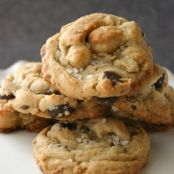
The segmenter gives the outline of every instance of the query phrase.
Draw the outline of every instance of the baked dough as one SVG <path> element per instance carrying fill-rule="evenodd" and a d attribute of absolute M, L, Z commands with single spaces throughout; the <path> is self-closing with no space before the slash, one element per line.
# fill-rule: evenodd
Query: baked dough
<path fill-rule="evenodd" d="M 38 62 L 30 62 L 23 65 L 17 69 L 14 73 L 9 75 L 5 78 L 1 84 L 0 91 L 0 100 L 5 102 L 3 110 L 10 109 L 26 114 L 30 114 L 52 119 L 63 119 L 67 120 L 89 118 L 102 116 L 107 109 L 108 111 L 108 106 L 103 106 L 98 104 L 93 99 L 89 100 L 81 101 L 67 97 L 56 90 L 52 87 L 43 79 L 41 71 L 42 67 L 42 64 Z"/>
<path fill-rule="evenodd" d="M 158 65 L 154 65 L 154 71 L 151 77 L 148 78 L 146 82 L 140 90 L 134 95 L 130 97 L 124 97 L 116 98 L 114 104 L 113 102 L 112 110 L 113 114 L 117 116 L 119 115 L 122 117 L 126 117 L 130 119 L 139 120 L 143 121 L 150 124 L 163 125 L 163 126 L 167 125 L 171 125 L 174 124 L 174 92 L 173 88 L 169 86 L 168 81 L 168 76 L 166 70 L 162 67 Z"/>
<path fill-rule="evenodd" d="M 123 18 L 108 14 L 99 13 L 95 13 L 80 18 L 62 27 L 60 32 L 49 38 L 46 43 L 41 49 L 41 53 L 43 65 L 43 70 L 44 78 L 62 93 L 70 97 L 81 100 L 90 98 L 94 96 L 100 97 L 119 96 L 124 96 L 134 92 L 135 87 L 140 87 L 140 81 L 143 82 L 151 73 L 153 69 L 152 57 L 151 52 L 144 39 L 140 28 L 136 22 L 127 20 Z"/>
<path fill-rule="evenodd" d="M 92 119 L 74 122 L 59 122 L 52 126 L 45 129 L 39 133 L 33 142 L 33 153 L 38 165 L 42 171 L 46 174 L 115 174 L 139 174 L 141 169 L 146 163 L 148 159 L 148 155 L 150 146 L 149 138 L 146 132 L 141 128 L 134 126 L 127 126 L 122 122 L 116 119 L 109 119 L 102 118 L 100 119 Z"/>
<path fill-rule="evenodd" d="M 31 132 L 38 132 L 45 128 L 46 127 L 52 124 L 53 124 L 53 120 L 48 119 L 39 117 L 29 114 L 23 114 L 13 110 L 6 110 L 2 109 L 4 104 L 4 102 L 2 101 L 0 101 L 0 132 L 6 133 L 9 132 L 21 129 L 24 129 Z"/>

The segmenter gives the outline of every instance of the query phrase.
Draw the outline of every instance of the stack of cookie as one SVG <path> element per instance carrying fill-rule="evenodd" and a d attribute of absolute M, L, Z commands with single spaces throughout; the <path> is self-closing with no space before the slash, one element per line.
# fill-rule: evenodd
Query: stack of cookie
<path fill-rule="evenodd" d="M 39 167 L 46 174 L 90 174 L 94 173 L 107 174 L 113 173 L 122 174 L 131 174 L 140 173 L 141 168 L 145 165 L 148 159 L 150 144 L 149 137 L 145 130 L 157 130 L 168 127 L 173 124 L 174 118 L 174 110 L 172 106 L 174 103 L 174 91 L 168 84 L 167 74 L 164 68 L 158 65 L 153 64 L 153 60 L 151 51 L 144 39 L 144 35 L 137 23 L 109 14 L 96 13 L 82 17 L 77 20 L 62 27 L 60 31 L 48 39 L 41 49 L 42 63 L 38 62 L 33 62 L 27 63 L 5 78 L 0 87 L 0 130 L 3 132 L 14 130 L 18 128 L 37 132 L 42 130 L 33 141 L 33 153 Z"/>

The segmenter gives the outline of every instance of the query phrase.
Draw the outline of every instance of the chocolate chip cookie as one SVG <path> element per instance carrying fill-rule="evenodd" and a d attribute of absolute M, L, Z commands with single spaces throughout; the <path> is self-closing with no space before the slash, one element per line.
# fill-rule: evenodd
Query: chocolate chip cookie
<path fill-rule="evenodd" d="M 124 96 L 134 92 L 135 86 L 140 88 L 140 81 L 143 82 L 145 78 L 149 76 L 153 69 L 152 57 L 151 52 L 145 41 L 140 28 L 136 22 L 127 20 L 123 18 L 108 14 L 99 13 L 95 13 L 80 18 L 62 27 L 60 32 L 49 38 L 41 50 L 44 78 L 64 94 L 70 97 L 79 99 L 81 100 L 90 98 L 94 96 L 101 97 L 120 96 Z"/>
<path fill-rule="evenodd" d="M 47 83 L 42 77 L 41 68 L 42 70 L 42 63 L 31 62 L 23 65 L 12 74 L 8 75 L 4 80 L 1 85 L 0 90 L 0 101 L 5 101 L 3 108 L 4 110 L 11 108 L 16 111 L 26 114 L 30 114 L 48 118 L 57 119 L 78 119 L 102 116 L 104 112 L 109 108 L 98 104 L 93 100 L 88 100 L 82 101 L 73 99 L 61 94 Z"/>
<path fill-rule="evenodd" d="M 163 126 L 167 125 L 174 124 L 174 90 L 169 86 L 168 81 L 168 77 L 167 73 L 164 68 L 158 65 L 154 65 L 154 68 L 153 75 L 147 79 L 147 81 L 141 89 L 134 95 L 130 97 L 122 97 L 115 99 L 115 101 L 112 107 L 112 109 L 113 113 L 117 116 L 119 115 L 123 117 L 127 117 L 131 119 L 140 120 L 148 123 L 151 124 L 163 125 Z"/>
<path fill-rule="evenodd" d="M 102 118 L 100 119 L 92 119 L 80 121 L 70 122 L 59 122 L 52 126 L 45 129 L 40 133 L 36 137 L 33 142 L 33 153 L 38 165 L 42 171 L 46 174 L 59 174 L 57 173 L 66 174 L 94 174 L 98 173 L 103 174 L 109 173 L 126 174 L 136 174 L 140 173 L 141 168 L 145 165 L 148 159 L 148 155 L 150 146 L 149 138 L 146 132 L 141 128 L 134 126 L 126 125 L 122 122 L 116 119 L 109 119 Z"/>

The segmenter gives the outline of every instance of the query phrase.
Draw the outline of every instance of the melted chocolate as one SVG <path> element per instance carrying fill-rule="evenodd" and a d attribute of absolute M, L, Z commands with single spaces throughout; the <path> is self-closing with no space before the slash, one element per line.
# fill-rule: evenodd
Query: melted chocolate
<path fill-rule="evenodd" d="M 117 97 L 112 97 L 102 98 L 94 96 L 93 98 L 98 104 L 103 105 L 111 105 L 116 101 Z"/>
<path fill-rule="evenodd" d="M 162 87 L 165 81 L 165 74 L 163 74 L 163 76 L 159 79 L 158 80 L 153 86 L 154 86 L 156 90 L 160 90 Z"/>
<path fill-rule="evenodd" d="M 16 97 L 12 94 L 10 95 L 0 95 L 0 99 L 14 99 Z"/>
<path fill-rule="evenodd" d="M 107 71 L 105 72 L 104 73 L 104 78 L 106 78 L 112 81 L 113 85 L 113 86 L 117 84 L 119 81 L 120 83 L 120 80 L 122 77 L 116 73 L 115 72 Z"/>
<path fill-rule="evenodd" d="M 50 113 L 52 118 L 54 118 L 58 116 L 59 114 L 63 114 L 64 116 L 64 112 L 68 111 L 68 112 L 72 113 L 75 109 L 72 107 L 66 104 L 61 104 L 63 105 L 59 105 L 55 107 L 55 109 L 49 111 L 49 113 Z"/>
<path fill-rule="evenodd" d="M 67 123 L 61 122 L 60 124 L 63 128 L 67 128 L 71 130 L 76 130 L 77 128 L 77 124 L 74 122 L 73 122 L 69 123 L 71 122 Z"/>

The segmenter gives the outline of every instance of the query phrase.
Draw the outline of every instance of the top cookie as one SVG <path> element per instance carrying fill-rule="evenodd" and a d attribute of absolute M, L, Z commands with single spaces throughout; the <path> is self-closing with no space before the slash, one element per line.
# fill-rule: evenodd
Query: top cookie
<path fill-rule="evenodd" d="M 126 19 L 108 14 L 96 13 L 82 17 L 77 20 L 62 27 L 61 31 L 48 39 L 45 45 L 42 49 L 41 54 L 43 62 L 43 68 L 44 78 L 48 81 L 63 93 L 70 97 L 81 99 L 91 98 L 93 96 L 101 97 L 118 96 L 122 96 L 130 94 L 136 86 L 139 86 L 139 82 L 141 82 L 153 71 L 151 51 L 144 40 L 142 32 L 138 24 L 133 21 L 127 21 Z"/>

